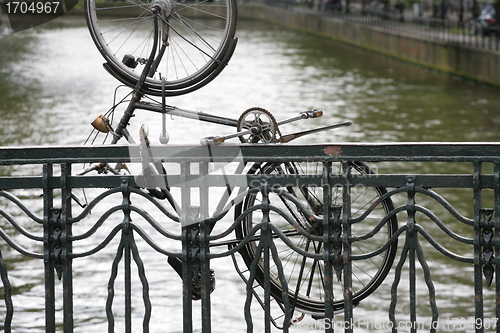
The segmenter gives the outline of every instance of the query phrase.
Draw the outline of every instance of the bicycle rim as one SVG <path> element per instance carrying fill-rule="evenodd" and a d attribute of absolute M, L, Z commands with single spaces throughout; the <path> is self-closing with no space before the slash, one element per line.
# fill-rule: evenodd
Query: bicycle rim
<path fill-rule="evenodd" d="M 292 250 L 280 239 L 275 236 L 274 241 L 288 285 L 287 292 L 291 305 L 302 312 L 321 317 L 325 312 L 324 300 L 324 261 L 305 257 Z M 384 253 L 373 258 L 352 263 L 353 275 L 353 303 L 357 304 L 373 292 L 383 282 L 393 263 L 397 248 L 397 243 L 393 243 Z M 293 226 L 277 214 L 271 212 L 270 221 L 281 229 L 297 247 L 309 252 L 323 254 L 323 243 L 319 241 L 312 241 L 298 234 Z M 384 245 L 397 229 L 397 221 L 395 216 L 375 235 L 370 239 L 352 244 L 352 254 L 368 253 Z M 383 188 L 366 187 L 352 190 L 352 218 L 359 216 L 376 200 L 388 191 Z M 393 207 L 392 202 L 388 197 L 362 221 L 351 226 L 353 235 L 363 235 L 372 230 Z M 321 174 L 321 169 L 315 171 L 309 162 L 306 170 L 300 164 L 294 163 L 276 164 L 268 163 L 252 169 L 250 173 L 290 173 Z M 308 188 L 288 187 L 286 192 L 291 193 L 319 215 L 323 206 L 321 188 Z M 269 193 L 270 203 L 286 212 L 303 228 L 311 228 L 293 203 L 278 194 Z M 237 232 L 237 237 L 244 238 L 256 223 L 260 223 L 262 215 L 257 210 L 246 216 Z M 271 295 L 282 303 L 282 285 L 279 280 L 276 264 L 271 264 Z M 256 256 L 256 245 L 260 234 L 256 234 L 256 241 L 251 241 L 242 249 L 241 254 L 248 268 Z M 255 205 L 260 204 L 260 193 L 251 193 L 237 209 L 238 215 Z M 334 310 L 339 310 L 344 307 L 342 283 L 334 281 Z M 353 173 L 363 177 L 373 173 L 364 163 L 355 162 L 351 164 Z M 341 187 L 332 189 L 332 205 L 341 205 L 342 201 Z M 264 281 L 263 265 L 260 260 L 255 273 L 259 284 L 263 285 Z M 322 235 L 321 227 L 312 227 L 318 235 Z"/>
<path fill-rule="evenodd" d="M 228 62 L 234 50 L 236 41 L 234 37 L 237 19 L 237 0 L 216 0 L 191 2 L 168 0 L 128 0 L 111 2 L 104 0 L 85 0 L 85 12 L 88 26 L 95 44 L 106 61 L 106 69 L 122 83 L 135 87 L 141 75 L 145 62 L 150 56 L 154 40 L 154 18 L 157 17 L 159 32 L 159 47 L 154 56 L 155 60 L 154 67 L 139 90 L 144 93 L 158 96 L 162 94 L 162 77 L 165 77 L 165 95 L 170 96 L 183 94 L 194 90 L 206 84 L 218 75 Z M 152 8 L 159 8 L 160 14 L 154 16 Z M 126 55 L 129 60 L 127 65 L 123 62 Z"/>

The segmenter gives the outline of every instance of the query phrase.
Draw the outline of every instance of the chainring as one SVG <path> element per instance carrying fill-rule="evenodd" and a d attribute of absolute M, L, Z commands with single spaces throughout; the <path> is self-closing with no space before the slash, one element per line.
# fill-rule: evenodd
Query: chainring
<path fill-rule="evenodd" d="M 238 137 L 242 143 L 276 143 L 281 141 L 281 134 L 279 130 L 277 122 L 273 115 L 268 111 L 259 107 L 253 107 L 243 112 L 240 117 L 237 124 L 237 132 L 248 131 L 252 132 Z"/>

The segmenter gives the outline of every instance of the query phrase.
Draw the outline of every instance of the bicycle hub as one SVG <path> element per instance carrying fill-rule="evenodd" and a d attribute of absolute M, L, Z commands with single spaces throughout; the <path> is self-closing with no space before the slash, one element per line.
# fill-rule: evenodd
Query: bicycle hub
<path fill-rule="evenodd" d="M 171 1 L 167 0 L 155 0 L 152 4 L 153 11 L 157 11 L 161 18 L 166 21 L 172 13 L 173 11 L 173 5 Z"/>

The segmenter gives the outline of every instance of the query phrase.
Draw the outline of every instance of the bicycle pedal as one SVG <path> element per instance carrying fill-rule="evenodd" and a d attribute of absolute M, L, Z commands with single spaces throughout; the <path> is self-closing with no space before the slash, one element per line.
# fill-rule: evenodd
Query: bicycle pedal
<path fill-rule="evenodd" d="M 200 140 L 200 144 L 205 145 L 210 145 L 215 144 L 224 143 L 226 139 L 226 137 L 212 136 L 208 137 L 207 137 Z"/>

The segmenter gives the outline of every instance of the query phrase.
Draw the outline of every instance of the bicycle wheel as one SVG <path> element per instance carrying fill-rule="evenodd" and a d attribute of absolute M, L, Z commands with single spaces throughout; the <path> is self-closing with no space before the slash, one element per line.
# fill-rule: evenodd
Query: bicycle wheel
<path fill-rule="evenodd" d="M 227 64 L 234 50 L 236 43 L 235 34 L 237 18 L 237 0 L 204 0 L 191 2 L 170 0 L 85 0 L 85 13 L 91 36 L 100 52 L 106 61 L 105 67 L 114 76 L 123 83 L 136 88 L 146 94 L 160 96 L 163 90 L 162 83 L 164 76 L 165 80 L 164 88 L 166 96 L 175 96 L 195 90 L 209 82 L 218 75 Z M 151 54 L 156 41 L 158 46 L 154 56 L 154 61 L 145 81 L 140 87 L 136 87 L 144 67 Z M 158 29 L 154 30 L 156 21 Z"/>
<path fill-rule="evenodd" d="M 274 237 L 274 241 L 288 285 L 288 296 L 292 306 L 304 313 L 320 316 L 324 314 L 324 266 L 322 260 L 315 260 L 301 255 L 291 249 L 278 237 Z M 383 254 L 366 260 L 353 262 L 353 303 L 357 304 L 373 292 L 382 282 L 388 273 L 396 255 L 397 243 L 393 243 Z M 267 163 L 254 165 L 248 173 L 281 174 L 300 174 L 304 176 L 322 173 L 322 163 L 317 165 L 296 163 Z M 313 221 L 298 210 L 293 202 L 278 193 L 269 193 L 270 204 L 279 208 L 292 218 L 296 224 L 316 235 L 323 235 L 322 225 L 314 225 Z M 323 253 L 323 242 L 310 240 L 298 233 L 295 228 L 280 215 L 271 211 L 270 221 L 281 229 L 297 247 L 309 252 Z M 387 192 L 385 188 L 379 188 L 358 186 L 351 190 L 351 218 L 359 217 L 374 201 Z M 397 229 L 397 220 L 394 215 L 382 229 L 371 238 L 352 244 L 352 254 L 369 253 L 384 245 Z M 323 211 L 323 197 L 322 188 L 290 186 L 283 190 L 293 195 L 302 202 L 316 215 L 321 216 Z M 388 197 L 362 221 L 351 225 L 352 235 L 363 235 L 371 231 L 393 207 L 392 201 Z M 262 222 L 261 210 L 255 210 L 245 217 L 235 234 L 242 240 L 256 224 Z M 282 285 L 279 280 L 277 267 L 271 263 L 270 293 L 277 300 L 282 302 Z M 256 249 L 259 238 L 258 232 L 253 241 L 248 242 L 240 252 L 248 269 L 256 256 Z M 250 193 L 236 209 L 236 216 L 260 203 L 261 193 Z M 354 162 L 350 164 L 352 176 L 367 177 L 373 173 L 364 163 Z M 342 283 L 334 283 L 334 309 L 339 310 L 344 307 Z M 332 205 L 342 205 L 342 188 L 340 186 L 332 188 Z M 263 286 L 264 280 L 263 260 L 260 260 L 256 270 L 256 281 Z"/>

